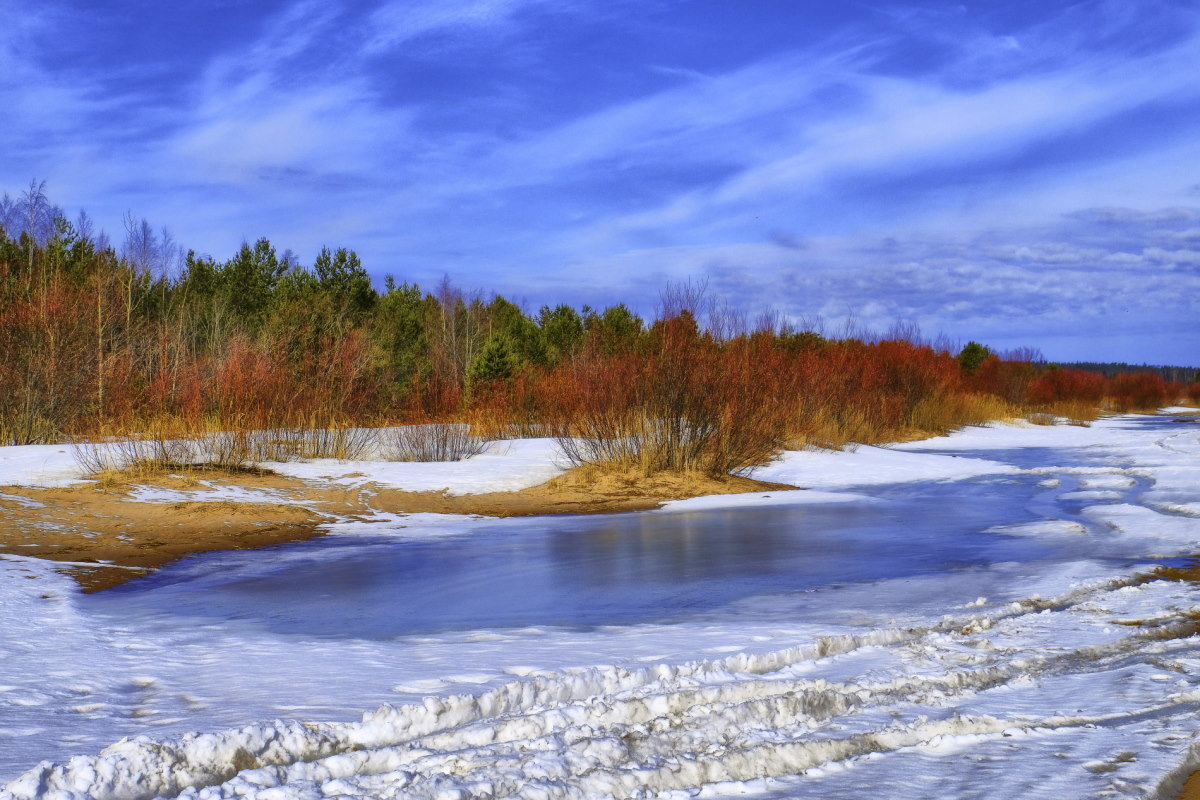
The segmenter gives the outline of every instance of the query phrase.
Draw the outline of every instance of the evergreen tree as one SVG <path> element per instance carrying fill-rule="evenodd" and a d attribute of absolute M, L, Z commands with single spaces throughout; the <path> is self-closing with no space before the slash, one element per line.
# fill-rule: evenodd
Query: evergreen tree
<path fill-rule="evenodd" d="M 585 325 L 589 338 L 593 340 L 600 351 L 607 354 L 626 351 L 635 345 L 643 327 L 643 320 L 633 313 L 622 303 L 607 308 L 601 313 L 589 312 L 585 319 Z"/>
<path fill-rule="evenodd" d="M 321 290 L 344 302 L 352 312 L 366 312 L 373 306 L 379 297 L 371 285 L 370 278 L 354 251 L 341 248 L 331 253 L 328 247 L 323 247 L 314 264 L 313 270 Z"/>
<path fill-rule="evenodd" d="M 548 306 L 542 306 L 538 316 L 538 323 L 547 345 L 548 357 L 551 363 L 558 363 L 571 357 L 578 351 L 584 341 L 585 331 L 583 318 L 569 305 L 559 305 L 552 309 Z"/>
<path fill-rule="evenodd" d="M 260 322 L 271 304 L 272 295 L 280 279 L 288 268 L 287 264 L 279 260 L 274 249 L 267 238 L 261 238 L 252 246 L 244 242 L 237 255 L 222 266 L 220 273 L 222 294 L 230 306 L 240 318 L 255 325 Z"/>
<path fill-rule="evenodd" d="M 488 306 L 492 335 L 506 338 L 521 362 L 544 366 L 548 360 L 545 340 L 541 329 L 514 304 L 500 296 L 496 296 Z"/>
<path fill-rule="evenodd" d="M 374 312 L 374 336 L 394 377 L 395 388 L 400 391 L 409 387 L 415 379 L 429 373 L 432 368 L 427 320 L 436 316 L 436 300 L 430 296 L 423 296 L 416 284 L 398 284 L 389 276 L 386 281 L 386 291 L 379 299 Z"/>
<path fill-rule="evenodd" d="M 472 359 L 468 367 L 467 378 L 468 387 L 509 379 L 517 373 L 521 366 L 521 359 L 513 344 L 507 337 L 500 335 L 492 335 Z"/>
<path fill-rule="evenodd" d="M 988 348 L 971 340 L 960 352 L 957 357 L 958 362 L 964 372 L 969 375 L 974 375 L 992 354 Z"/>

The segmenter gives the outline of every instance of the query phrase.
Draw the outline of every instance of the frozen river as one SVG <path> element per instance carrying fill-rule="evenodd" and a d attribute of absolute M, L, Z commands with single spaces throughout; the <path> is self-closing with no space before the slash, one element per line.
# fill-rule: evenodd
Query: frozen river
<path fill-rule="evenodd" d="M 812 491 L 689 501 L 637 514 L 491 520 L 415 515 L 339 525 L 332 536 L 270 550 L 209 554 L 99 595 L 84 596 L 41 562 L 0 560 L 0 784 L 46 759 L 60 764 L 128 735 L 150 739 L 29 775 L 9 787 L 19 796 L 156 796 L 204 785 L 215 796 L 531 796 L 730 795 L 858 797 L 868 789 L 899 797 L 1161 796 L 1198 758 L 1190 750 L 1200 723 L 1200 650 L 1190 636 L 1200 604 L 1192 584 L 1137 579 L 1151 564 L 1200 552 L 1200 425 L 1165 417 L 1121 417 L 1088 427 L 986 428 L 883 450 L 788 454 L 759 476 L 813 487 Z M 223 772 L 240 749 L 243 766 L 265 765 L 235 778 Z M 316 720 L 308 727 L 264 720 Z"/>
<path fill-rule="evenodd" d="M 464 534 L 425 539 L 398 539 L 388 528 L 354 537 L 331 537 L 280 548 L 274 553 L 243 551 L 193 559 L 150 578 L 82 600 L 84 609 L 112 623 L 159 614 L 180 624 L 243 619 L 274 633 L 324 637 L 382 639 L 447 631 L 545 626 L 581 628 L 610 625 L 679 621 L 751 597 L 937 573 L 998 562 L 1080 557 L 1085 543 L 1072 540 L 1051 543 L 983 531 L 1000 519 L 1034 519 L 1021 511 L 1043 492 L 1033 475 L 879 487 L 864 501 L 616 515 L 515 519 L 475 523 Z"/>

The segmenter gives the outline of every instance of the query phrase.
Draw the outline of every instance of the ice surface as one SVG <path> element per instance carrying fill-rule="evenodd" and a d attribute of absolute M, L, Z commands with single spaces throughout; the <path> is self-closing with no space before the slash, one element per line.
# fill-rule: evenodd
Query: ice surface
<path fill-rule="evenodd" d="M 1145 556 L 1186 556 L 1200 547 L 1200 430 L 1159 416 L 1100 420 L 1089 428 L 992 426 L 884 449 L 785 455 L 761 476 L 817 488 L 792 494 L 689 501 L 638 518 L 679 525 L 680 553 L 700 534 L 685 527 L 712 515 L 804 513 L 805 508 L 884 510 L 927 501 L 934 516 L 959 485 L 996 496 L 979 500 L 987 518 L 971 536 L 983 549 L 1000 540 L 1043 545 L 1048 553 L 847 582 L 835 575 L 807 590 L 750 594 L 682 618 L 577 628 L 540 624 L 428 632 L 381 639 L 272 631 L 267 596 L 235 616 L 200 619 L 153 609 L 154 598 L 177 597 L 185 583 L 148 588 L 102 610 L 42 561 L 0 559 L 0 774 L 10 798 L 293 797 L 864 797 L 1173 797 L 1188 772 L 1200 764 L 1200 649 L 1195 635 L 1200 606 L 1192 584 L 1145 580 Z M 513 537 L 522 523 L 415 515 L 341 524 L 327 547 L 457 547 L 462 537 Z M 218 593 L 232 562 L 214 557 L 187 566 L 188 582 Z M 314 548 L 260 553 L 264 567 L 337 555 Z M 601 547 L 615 539 L 597 528 L 577 533 Z M 903 538 L 911 532 L 885 514 L 886 531 Z M 489 485 L 463 477 L 460 488 Z"/>

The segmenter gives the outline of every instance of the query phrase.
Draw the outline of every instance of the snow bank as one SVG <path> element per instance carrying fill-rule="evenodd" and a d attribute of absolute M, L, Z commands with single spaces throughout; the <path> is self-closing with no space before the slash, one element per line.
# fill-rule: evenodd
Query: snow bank
<path fill-rule="evenodd" d="M 458 462 L 398 462 L 314 460 L 265 465 L 282 474 L 303 478 L 328 480 L 345 486 L 359 486 L 372 483 L 408 491 L 445 491 L 450 494 L 470 494 L 500 491 L 515 491 L 540 484 L 562 473 L 565 467 L 555 441 L 550 438 L 491 441 L 485 453 Z"/>
<path fill-rule="evenodd" d="M 900 449 L 860 446 L 854 449 L 842 451 L 820 450 L 787 451 L 772 463 L 755 471 L 754 477 L 763 480 L 816 488 L 829 488 L 927 481 L 958 480 L 992 474 L 1010 474 L 1018 471 L 1017 467 L 995 461 L 952 455 L 906 452 Z"/>
<path fill-rule="evenodd" d="M 70 447 L 66 445 L 28 445 L 0 447 L 0 485 L 45 487 L 50 488 L 67 486 L 82 481 L 82 473 L 71 453 Z"/>
<path fill-rule="evenodd" d="M 286 462 L 263 462 L 263 466 L 281 474 L 308 479 L 319 479 L 350 487 L 373 483 L 409 491 L 446 491 L 452 494 L 467 494 L 497 491 L 515 491 L 542 483 L 562 473 L 565 467 L 554 439 L 543 438 L 489 442 L 486 452 L 458 462 L 391 462 L 362 460 L 348 461 L 321 459 Z M 47 487 L 67 486 L 84 480 L 83 473 L 67 445 L 0 446 L 0 485 Z M 185 495 L 159 490 L 143 490 L 139 499 L 154 502 L 174 502 Z M 262 500 L 258 497 L 237 498 L 228 487 L 215 494 L 186 493 L 187 500 L 231 499 Z"/>
<path fill-rule="evenodd" d="M 836 503 L 873 503 L 874 499 L 866 495 L 847 492 L 809 491 L 785 491 L 704 496 L 666 502 L 654 512 L 661 513 L 701 511 L 742 507 L 763 508 L 773 506 L 788 506 L 810 504 L 814 505 Z"/>

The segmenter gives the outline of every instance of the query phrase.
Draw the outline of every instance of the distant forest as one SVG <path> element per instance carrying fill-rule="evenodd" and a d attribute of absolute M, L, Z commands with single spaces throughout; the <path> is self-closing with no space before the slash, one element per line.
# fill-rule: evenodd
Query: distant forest
<path fill-rule="evenodd" d="M 696 285 L 664 287 L 656 317 L 646 321 L 621 304 L 599 309 L 558 304 L 527 311 L 504 297 L 464 291 L 447 280 L 426 289 L 389 277 L 378 290 L 354 250 L 325 247 L 309 266 L 264 238 L 244 245 L 225 261 L 183 249 L 166 230 L 128 215 L 119 243 L 98 232 L 85 213 L 70 221 L 35 182 L 17 196 L 0 198 L 0 444 L 25 444 L 156 430 L 183 437 L 209 430 L 326 428 L 454 420 L 488 436 L 554 435 L 603 440 L 670 439 L 672 454 L 643 458 L 643 467 L 734 471 L 765 459 L 779 446 L 887 441 L 1000 417 L 1036 413 L 1084 418 L 1098 409 L 1146 408 L 1197 394 L 1196 370 L 1095 365 L 1048 366 L 1020 353 L 1001 358 L 975 342 L 957 352 L 900 331 L 884 337 L 834 336 L 796 328 L 774 313 L 749 318 L 707 298 Z"/>
<path fill-rule="evenodd" d="M 1112 378 L 1121 374 L 1137 372 L 1153 372 L 1168 381 L 1178 383 L 1187 384 L 1200 381 L 1200 369 L 1187 367 L 1159 365 L 1136 365 L 1118 362 L 1095 363 L 1091 362 L 1060 363 L 1061 368 L 1079 370 L 1101 374 L 1107 378 Z"/>

